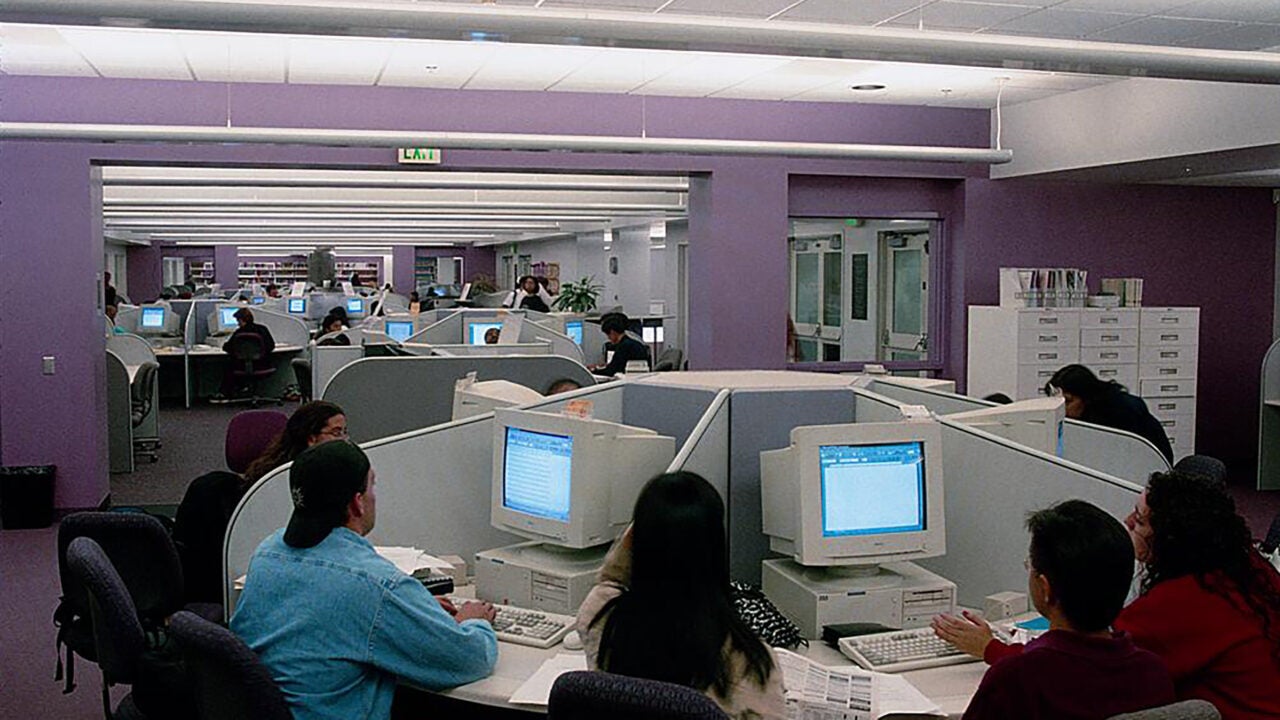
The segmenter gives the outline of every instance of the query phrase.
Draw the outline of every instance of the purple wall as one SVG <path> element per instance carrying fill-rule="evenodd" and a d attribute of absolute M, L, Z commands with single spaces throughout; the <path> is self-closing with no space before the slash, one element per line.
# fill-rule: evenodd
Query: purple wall
<path fill-rule="evenodd" d="M 444 170 L 510 169 L 689 173 L 692 179 L 689 259 L 691 331 L 687 355 L 693 368 L 782 367 L 787 299 L 786 216 L 931 210 L 944 216 L 949 242 L 942 295 L 946 306 L 947 370 L 962 373 L 965 304 L 993 300 L 996 266 L 1010 262 L 1077 263 L 1103 274 L 1131 259 L 1164 269 L 1147 273 L 1149 299 L 1205 306 L 1205 323 L 1240 328 L 1235 340 L 1203 335 L 1201 374 L 1224 379 L 1203 385 L 1202 417 L 1227 418 L 1220 424 L 1201 423 L 1202 447 L 1231 453 L 1251 443 L 1258 361 L 1269 340 L 1274 211 L 1255 191 L 1053 185 L 985 180 L 985 168 L 951 165 L 773 158 L 716 158 L 682 156 L 446 151 Z M 988 113 L 968 110 L 538 93 L 473 92 L 375 88 L 241 85 L 0 76 L 0 120 L 222 125 L 230 95 L 235 121 L 240 125 L 378 128 L 613 134 L 640 134 L 643 103 L 647 103 L 648 135 L 983 146 L 989 141 Z M 41 336 L 40 321 L 15 315 L 0 324 L 5 373 L 0 389 L 0 462 L 56 462 L 64 468 L 59 507 L 95 505 L 106 489 L 100 322 L 96 323 L 93 277 L 101 262 L 101 241 L 95 230 L 89 167 L 91 160 L 297 167 L 300 155 L 291 147 L 7 142 L 0 154 L 0 256 L 12 281 L 0 287 L 4 299 L 39 294 L 50 299 L 50 312 L 80 321 L 46 346 L 60 354 L 58 376 L 39 376 L 39 355 L 26 338 Z M 382 168 L 395 166 L 392 149 L 307 148 L 306 161 L 317 167 Z M 1244 299 L 1226 289 L 1260 272 L 1257 297 Z M 1204 251 L 1206 230 L 1230 235 L 1232 246 Z M 1196 267 L 1199 288 L 1173 282 L 1177 267 Z M 467 264 L 467 275 L 494 267 L 491 251 Z M 401 286 L 405 264 L 397 251 L 394 283 Z M 1228 382 L 1236 383 L 1226 396 L 1207 396 Z M 750 288 L 752 302 L 741 302 L 744 285 Z M 1233 411 L 1213 414 L 1211 404 Z"/>
<path fill-rule="evenodd" d="M 137 303 L 148 302 L 158 297 L 161 290 L 163 277 L 162 268 L 163 246 L 154 243 L 149 246 L 130 246 L 127 250 L 127 265 L 130 299 Z"/>
<path fill-rule="evenodd" d="M 234 246 L 220 245 L 214 247 L 214 282 L 228 289 L 238 287 L 238 271 L 239 267 L 238 248 Z"/>
<path fill-rule="evenodd" d="M 463 257 L 463 264 L 464 282 L 471 280 L 476 274 L 483 273 L 492 278 L 496 272 L 496 246 L 477 247 L 471 246 L 459 246 L 450 248 L 440 247 L 420 247 L 416 249 L 416 257 Z"/>

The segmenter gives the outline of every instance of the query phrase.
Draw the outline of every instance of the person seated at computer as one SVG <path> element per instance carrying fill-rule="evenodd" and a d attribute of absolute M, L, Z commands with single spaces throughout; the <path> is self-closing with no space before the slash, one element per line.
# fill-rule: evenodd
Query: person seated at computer
<path fill-rule="evenodd" d="M 1053 375 L 1045 386 L 1045 395 L 1060 395 L 1064 398 L 1066 417 L 1127 431 L 1148 439 L 1172 463 L 1172 448 L 1161 424 L 1152 416 L 1143 400 L 1130 394 L 1117 382 L 1100 380 L 1085 365 L 1073 364 L 1062 367 Z"/>
<path fill-rule="evenodd" d="M 273 438 L 263 438 L 261 454 L 240 475 L 228 470 L 212 471 L 194 479 L 188 486 L 175 514 L 173 536 L 183 566 L 187 602 L 221 603 L 223 586 L 222 555 L 225 533 L 234 510 L 247 488 L 274 469 L 291 461 L 305 449 L 328 441 L 345 439 L 347 435 L 346 416 L 338 405 L 321 400 L 302 404 L 290 417 L 283 431 Z"/>
<path fill-rule="evenodd" d="M 561 378 L 551 383 L 545 395 L 550 396 L 573 391 L 581 388 L 583 386 L 577 380 L 570 378 Z"/>
<path fill-rule="evenodd" d="M 498 344 L 500 337 L 500 328 L 490 328 L 485 331 L 483 338 L 486 345 L 493 345 Z"/>
<path fill-rule="evenodd" d="M 104 313 L 111 324 L 113 334 L 124 334 L 128 331 L 118 325 L 116 321 L 118 313 L 118 307 L 114 304 L 107 304 L 104 309 Z"/>
<path fill-rule="evenodd" d="M 317 343 L 320 346 L 347 346 L 351 345 L 351 341 L 349 337 L 341 332 L 346 329 L 340 317 L 330 314 L 324 320 L 321 330 L 321 337 Z"/>
<path fill-rule="evenodd" d="M 253 311 L 246 307 L 238 309 L 233 316 L 237 323 L 237 328 L 223 346 L 225 352 L 230 353 L 237 342 L 236 338 L 251 335 L 258 337 L 261 341 L 262 347 L 262 357 L 255 363 L 255 367 L 270 367 L 271 360 L 270 356 L 275 347 L 275 341 L 267 327 L 255 322 Z M 235 372 L 238 368 L 234 362 L 229 362 L 226 367 L 220 391 L 214 396 L 214 400 L 221 401 L 235 392 L 236 388 Z"/>
<path fill-rule="evenodd" d="M 376 524 L 376 476 L 367 456 L 352 442 L 328 442 L 306 450 L 294 460 L 289 476 L 293 510 L 287 527 L 268 536 L 252 554 L 243 591 L 229 625 L 254 651 L 281 690 L 296 720 L 327 718 L 389 719 L 398 679 L 435 691 L 482 679 L 492 673 L 498 654 L 491 604 L 470 602 L 450 612 L 422 584 L 379 555 L 366 537 Z"/>
<path fill-rule="evenodd" d="M 1225 720 L 1248 720 L 1280 717 L 1280 575 L 1254 549 L 1247 523 L 1238 513 L 1224 485 L 1212 478 L 1176 472 L 1153 474 L 1133 510 L 1125 520 L 1140 567 L 1140 595 L 1118 615 L 1114 628 L 1129 632 L 1137 644 L 1161 656 L 1173 676 L 1178 699 L 1201 698 L 1215 705 Z M 955 625 L 947 639 L 963 650 L 992 662 L 1020 650 L 992 639 L 986 623 L 972 618 Z"/>
<path fill-rule="evenodd" d="M 117 290 L 111 283 L 113 275 L 109 272 L 104 272 L 104 302 L 105 306 L 109 307 L 117 305 Z"/>
<path fill-rule="evenodd" d="M 279 286 L 273 283 L 274 284 L 268 284 L 265 289 L 266 296 L 272 298 L 280 298 L 281 296 Z"/>
<path fill-rule="evenodd" d="M 596 585 L 580 607 L 576 624 L 591 669 L 685 685 L 706 693 L 733 719 L 780 718 L 785 714 L 781 668 L 769 648 L 741 621 L 730 599 L 723 502 L 715 489 L 702 477 L 689 472 L 674 472 L 654 478 L 643 488 L 635 504 L 632 524 L 610 549 Z"/>
<path fill-rule="evenodd" d="M 353 288 L 357 288 L 362 287 L 362 282 L 358 272 L 352 271 L 349 281 Z"/>
<path fill-rule="evenodd" d="M 965 720 L 1018 718 L 1024 720 L 1040 718 L 1102 720 L 1117 714 L 1173 703 L 1174 684 L 1163 662 L 1153 652 L 1139 648 L 1128 634 L 1110 629 L 1126 598 L 1134 561 L 1134 548 L 1122 524 L 1099 508 L 1081 500 L 1069 500 L 1032 514 L 1026 522 L 1031 535 L 1028 561 L 1028 593 L 1037 611 L 1049 621 L 1049 631 L 1014 653 L 991 664 L 964 714 Z M 965 649 L 951 629 L 959 627 L 962 633 L 979 620 L 942 615 L 932 625 L 939 636 Z"/>
<path fill-rule="evenodd" d="M 596 365 L 591 367 L 592 372 L 598 375 L 612 376 L 625 371 L 628 362 L 642 360 L 652 369 L 652 363 L 649 349 L 645 344 L 626 334 L 626 330 L 629 320 L 624 313 L 610 313 L 601 319 L 601 329 L 608 339 L 605 348 L 606 357 L 610 358 L 606 365 Z"/>
<path fill-rule="evenodd" d="M 536 277 L 529 274 L 520 278 L 515 292 L 508 303 L 504 303 L 505 306 L 517 309 L 526 309 L 546 313 L 550 312 L 551 297 L 544 287 L 540 285 Z"/>

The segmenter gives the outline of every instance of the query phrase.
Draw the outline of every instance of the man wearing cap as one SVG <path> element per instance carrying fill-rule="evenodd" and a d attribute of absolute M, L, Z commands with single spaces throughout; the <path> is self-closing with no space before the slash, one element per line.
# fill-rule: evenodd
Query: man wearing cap
<path fill-rule="evenodd" d="M 352 443 L 337 441 L 314 446 L 295 458 L 289 476 L 294 508 L 288 527 L 272 534 L 260 544 L 251 559 L 245 587 L 229 625 L 258 655 L 284 693 L 295 720 L 388 718 L 398 677 L 433 690 L 469 683 L 490 674 L 497 659 L 497 640 L 490 623 L 494 610 L 486 603 L 468 603 L 458 610 L 446 609 L 422 585 L 376 553 L 365 537 L 373 528 L 376 514 L 375 475 L 365 454 Z"/>

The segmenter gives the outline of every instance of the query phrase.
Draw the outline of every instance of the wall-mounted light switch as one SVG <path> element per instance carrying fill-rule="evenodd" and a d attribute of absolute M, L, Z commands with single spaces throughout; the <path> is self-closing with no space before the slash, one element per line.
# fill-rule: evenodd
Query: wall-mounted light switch
<path fill-rule="evenodd" d="M 50 355 L 42 356 L 42 373 L 45 375 L 54 375 L 56 367 L 55 364 L 55 356 Z"/>

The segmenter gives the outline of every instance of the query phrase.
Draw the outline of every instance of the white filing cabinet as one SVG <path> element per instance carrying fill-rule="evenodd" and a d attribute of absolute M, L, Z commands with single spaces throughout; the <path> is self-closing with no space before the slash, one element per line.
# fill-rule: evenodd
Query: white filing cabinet
<path fill-rule="evenodd" d="M 1198 308 L 1020 308 L 985 306 L 969 306 L 967 393 L 978 398 L 1000 391 L 1018 401 L 1040 395 L 1045 384 L 1060 367 L 1074 363 L 1084 364 L 1104 380 L 1114 380 L 1145 400 L 1150 411 L 1162 423 L 1173 447 L 1175 458 L 1194 453 L 1195 393 L 1198 358 Z"/>

